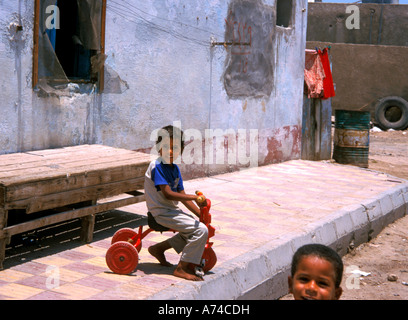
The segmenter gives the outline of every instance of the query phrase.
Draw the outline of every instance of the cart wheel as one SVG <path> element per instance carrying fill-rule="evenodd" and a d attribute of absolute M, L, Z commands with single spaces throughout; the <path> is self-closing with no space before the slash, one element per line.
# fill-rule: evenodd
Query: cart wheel
<path fill-rule="evenodd" d="M 138 253 L 136 249 L 133 245 L 128 242 L 124 241 L 118 241 L 111 246 L 108 250 L 106 254 L 106 262 L 110 270 L 115 273 L 120 274 L 128 274 L 134 271 L 138 264 Z"/>
<path fill-rule="evenodd" d="M 216 255 L 214 251 L 211 247 L 209 247 L 205 249 L 203 253 L 202 260 L 204 260 L 204 264 L 203 268 L 204 272 L 207 272 L 212 269 L 215 265 L 217 261 L 217 259 Z"/>
<path fill-rule="evenodd" d="M 119 241 L 123 241 L 128 242 L 134 246 L 137 240 L 137 238 L 136 237 L 134 241 L 131 241 L 131 239 L 138 235 L 136 231 L 130 228 L 123 228 L 119 230 L 113 235 L 111 242 L 111 244 L 113 244 Z M 140 240 L 140 243 L 136 248 L 139 253 L 142 247 L 142 243 Z"/>

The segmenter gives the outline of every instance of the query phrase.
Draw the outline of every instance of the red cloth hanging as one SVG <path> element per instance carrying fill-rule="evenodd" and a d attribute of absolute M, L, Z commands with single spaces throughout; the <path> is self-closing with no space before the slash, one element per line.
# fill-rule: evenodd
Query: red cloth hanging
<path fill-rule="evenodd" d="M 318 53 L 318 54 L 322 63 L 325 75 L 324 79 L 323 80 L 323 95 L 322 99 L 326 99 L 335 96 L 335 92 L 332 75 L 330 66 L 330 62 L 328 52 L 328 48 L 324 48 L 322 52 L 319 48 Z"/>
<path fill-rule="evenodd" d="M 309 98 L 321 98 L 323 91 L 323 82 L 325 75 L 323 66 L 320 57 L 316 51 L 317 50 L 306 50 L 305 55 L 305 63 L 304 74 L 305 90 Z"/>
<path fill-rule="evenodd" d="M 314 50 L 306 50 L 305 54 L 305 67 L 304 71 L 305 89 L 309 98 L 313 98 L 326 99 L 335 96 L 335 93 L 328 52 L 328 47 L 322 50 L 318 49 Z"/>

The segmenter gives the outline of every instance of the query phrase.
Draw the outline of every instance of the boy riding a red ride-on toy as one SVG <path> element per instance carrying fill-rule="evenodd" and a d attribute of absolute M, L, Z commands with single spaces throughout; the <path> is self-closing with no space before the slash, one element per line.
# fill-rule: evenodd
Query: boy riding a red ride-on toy
<path fill-rule="evenodd" d="M 124 228 L 117 231 L 112 238 L 111 245 L 106 254 L 106 263 L 111 271 L 118 274 L 129 274 L 136 270 L 139 260 L 139 253 L 142 247 L 142 241 L 151 231 L 158 231 L 162 232 L 167 231 L 178 232 L 163 226 L 157 223 L 152 215 L 148 211 L 148 224 L 149 228 L 143 232 L 143 226 L 140 226 L 138 232 L 130 228 Z M 196 194 L 199 195 L 198 202 L 203 204 L 200 207 L 200 222 L 204 223 L 208 229 L 208 236 L 206 245 L 202 257 L 200 266 L 190 264 L 191 269 L 195 271 L 197 275 L 201 277 L 215 266 L 217 259 L 216 255 L 212 248 L 213 243 L 208 240 L 215 235 L 215 228 L 210 225 L 211 221 L 211 215 L 209 211 L 211 206 L 211 201 L 205 198 L 201 192 L 196 191 Z"/>

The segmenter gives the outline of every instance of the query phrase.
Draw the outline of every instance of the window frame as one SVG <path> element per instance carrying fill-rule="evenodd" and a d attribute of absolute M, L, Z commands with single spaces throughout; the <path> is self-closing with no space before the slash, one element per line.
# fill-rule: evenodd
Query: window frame
<path fill-rule="evenodd" d="M 287 0 L 277 0 L 276 3 L 276 25 L 277 27 L 286 28 L 292 28 L 293 24 L 294 14 L 294 6 L 297 5 L 293 2 L 296 0 L 290 0 L 290 4 L 289 2 L 285 2 L 285 5 L 289 7 L 289 10 L 284 12 L 284 14 L 290 16 L 288 17 L 284 17 L 284 19 L 282 19 L 282 5 L 283 1 L 289 1 Z M 287 21 L 287 26 L 285 23 L 281 23 L 282 20 Z"/>
<path fill-rule="evenodd" d="M 33 49 L 32 82 L 32 87 L 33 89 L 37 86 L 39 79 L 38 80 L 39 52 L 39 45 L 40 7 L 40 0 L 35 0 L 34 7 L 34 30 Z M 105 36 L 106 14 L 106 8 L 107 0 L 101 0 L 102 2 L 101 23 L 100 52 L 103 56 L 105 53 Z M 103 92 L 104 86 L 104 69 L 102 66 L 98 73 L 98 79 L 96 83 L 99 92 Z M 75 83 L 75 81 L 69 81 Z"/>

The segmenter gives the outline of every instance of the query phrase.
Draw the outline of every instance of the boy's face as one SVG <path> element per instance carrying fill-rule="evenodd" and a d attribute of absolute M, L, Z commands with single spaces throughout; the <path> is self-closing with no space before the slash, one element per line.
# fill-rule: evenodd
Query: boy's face
<path fill-rule="evenodd" d="M 313 256 L 304 256 L 299 262 L 297 270 L 292 279 L 289 275 L 289 292 L 293 294 L 295 300 L 337 300 L 340 298 L 342 291 L 341 287 L 335 289 L 335 271 L 333 265 L 328 261 L 319 257 Z"/>
<path fill-rule="evenodd" d="M 173 145 L 173 139 L 165 136 L 161 142 L 159 152 L 165 164 L 173 164 L 173 161 L 177 159 L 181 152 L 181 147 L 179 143 L 174 143 Z"/>

